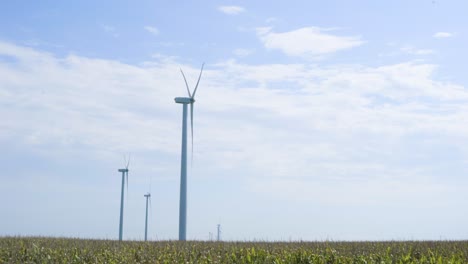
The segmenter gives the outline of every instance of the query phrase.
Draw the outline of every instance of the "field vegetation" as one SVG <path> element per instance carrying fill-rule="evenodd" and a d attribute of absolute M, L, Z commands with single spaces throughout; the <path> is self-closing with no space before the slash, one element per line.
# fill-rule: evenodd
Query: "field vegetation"
<path fill-rule="evenodd" d="M 416 241 L 394 242 L 249 242 L 207 242 L 191 241 L 187 242 L 169 241 L 147 242 L 126 241 L 122 242 L 107 240 L 93 240 L 57 238 L 23 237 L 5 237 L 0 239 L 0 263 L 273 263 L 436 263 L 440 264 L 453 263 L 468 263 L 468 241 L 428 241 L 420 242 Z"/>

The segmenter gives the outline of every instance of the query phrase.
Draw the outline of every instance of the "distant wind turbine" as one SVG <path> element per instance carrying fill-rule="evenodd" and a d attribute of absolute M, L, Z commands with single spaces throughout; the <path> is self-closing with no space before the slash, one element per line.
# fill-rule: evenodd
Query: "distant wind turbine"
<path fill-rule="evenodd" d="M 124 158 L 126 161 L 126 167 L 123 169 L 119 169 L 118 171 L 122 173 L 122 178 L 121 197 L 120 215 L 119 234 L 119 241 L 122 241 L 123 229 L 123 219 L 124 199 L 124 192 L 125 182 L 127 182 L 127 194 L 128 192 L 128 168 L 130 161 L 130 155 L 128 161 Z"/>
<path fill-rule="evenodd" d="M 186 225 L 187 203 L 187 105 L 190 104 L 191 138 L 192 136 L 192 157 L 193 155 L 193 112 L 195 99 L 195 95 L 198 87 L 203 70 L 204 64 L 202 65 L 199 77 L 195 87 L 191 94 L 186 78 L 181 68 L 182 75 L 184 79 L 189 97 L 176 97 L 175 102 L 183 105 L 182 133 L 181 165 L 180 197 L 179 220 L 179 240 L 184 241 L 186 240 Z"/>
<path fill-rule="evenodd" d="M 151 194 L 149 193 L 145 194 L 144 197 L 146 197 L 146 209 L 145 226 L 145 241 L 147 241 L 147 237 L 148 223 L 148 200 L 151 204 Z"/>

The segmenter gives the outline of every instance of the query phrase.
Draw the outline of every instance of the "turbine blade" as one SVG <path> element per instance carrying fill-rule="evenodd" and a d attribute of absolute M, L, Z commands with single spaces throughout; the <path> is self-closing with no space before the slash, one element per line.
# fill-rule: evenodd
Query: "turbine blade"
<path fill-rule="evenodd" d="M 152 205 L 151 200 L 151 196 L 150 194 L 149 198 L 150 212 L 152 211 Z M 152 214 L 150 214 L 150 215 L 151 215 Z"/>
<path fill-rule="evenodd" d="M 131 154 L 129 154 L 129 157 L 126 165 L 126 169 L 128 169 L 129 163 L 130 165 Z"/>
<path fill-rule="evenodd" d="M 190 115 L 191 125 L 191 164 L 193 164 L 193 117 L 194 103 L 192 103 L 194 102 L 190 103 L 190 114 L 191 116 Z"/>
<path fill-rule="evenodd" d="M 151 194 L 149 197 L 149 202 L 150 210 L 149 217 L 151 221 L 152 218 L 152 207 L 151 198 Z"/>
<path fill-rule="evenodd" d="M 197 83 L 195 87 L 192 95 L 191 98 L 195 98 L 195 94 L 197 90 L 202 74 L 203 70 L 204 64 L 203 62 L 201 69 Z"/>
<path fill-rule="evenodd" d="M 191 99 L 192 97 L 192 96 L 190 92 L 188 84 L 185 76 L 181 68 L 180 70 L 181 72 L 185 82 L 188 94 Z"/>

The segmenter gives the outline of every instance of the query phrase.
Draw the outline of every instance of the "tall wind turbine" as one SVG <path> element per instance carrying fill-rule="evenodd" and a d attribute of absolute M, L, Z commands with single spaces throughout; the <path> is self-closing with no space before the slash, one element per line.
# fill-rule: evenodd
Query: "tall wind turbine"
<path fill-rule="evenodd" d="M 127 183 L 127 193 L 128 191 L 128 168 L 130 160 L 130 156 L 127 162 L 126 160 L 126 167 L 123 169 L 119 169 L 118 171 L 122 173 L 122 178 L 121 197 L 120 215 L 119 234 L 119 241 L 122 241 L 123 229 L 123 219 L 124 199 L 124 194 L 125 180 Z"/>
<path fill-rule="evenodd" d="M 147 237 L 148 223 L 148 202 L 149 200 L 151 204 L 150 198 L 151 200 L 151 194 L 149 193 L 145 194 L 144 197 L 146 197 L 146 209 L 145 226 L 145 241 L 147 241 Z"/>
<path fill-rule="evenodd" d="M 189 97 L 176 97 L 175 102 L 183 105 L 182 132 L 181 164 L 180 198 L 179 219 L 179 240 L 184 241 L 186 240 L 186 225 L 187 203 L 187 105 L 190 104 L 191 138 L 192 136 L 192 156 L 193 154 L 193 112 L 195 99 L 195 95 L 199 84 L 203 69 L 204 65 L 203 63 L 202 65 L 199 77 L 195 87 L 192 94 L 191 93 L 186 79 L 182 69 L 181 72 L 184 79 Z"/>

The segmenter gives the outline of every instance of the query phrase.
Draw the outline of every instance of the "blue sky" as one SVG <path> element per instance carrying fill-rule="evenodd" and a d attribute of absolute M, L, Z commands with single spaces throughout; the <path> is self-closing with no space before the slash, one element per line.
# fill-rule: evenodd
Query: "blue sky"
<path fill-rule="evenodd" d="M 202 62 L 206 63 L 195 106 L 194 157 L 188 175 L 188 239 L 208 239 L 220 222 L 225 240 L 326 240 L 467 239 L 468 166 L 468 80 L 464 67 L 467 60 L 466 1 L 413 1 L 289 1 L 282 3 L 267 1 L 141 1 L 130 4 L 126 1 L 81 1 L 77 3 L 58 1 L 16 1 L 2 4 L 0 14 L 0 145 L 3 150 L 2 181 L 0 188 L 0 235 L 35 235 L 117 239 L 121 175 L 116 171 L 124 165 L 124 155 L 131 153 L 128 195 L 125 205 L 124 239 L 143 239 L 145 195 L 151 189 L 152 199 L 149 238 L 154 239 L 177 239 L 180 166 L 181 108 L 172 99 L 186 94 L 179 68 L 183 69 L 191 86 L 195 83 Z"/>

